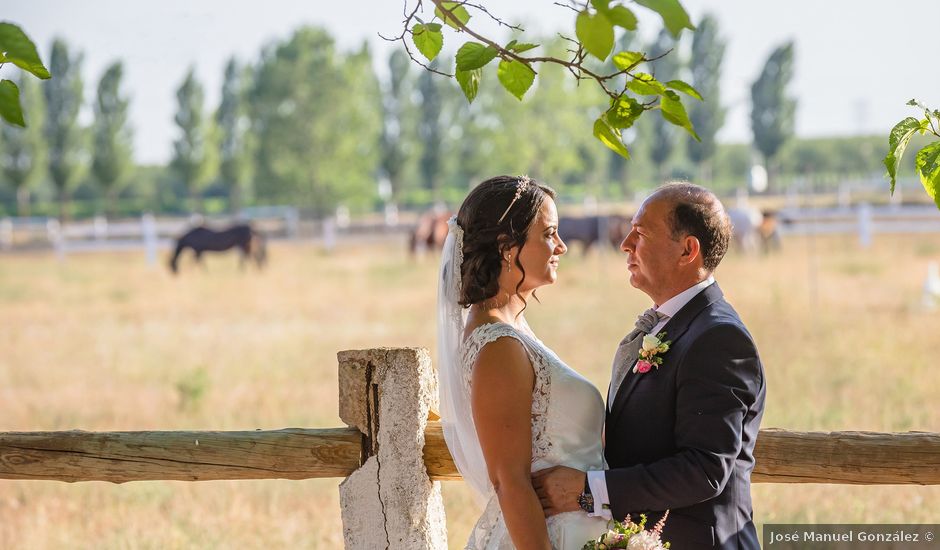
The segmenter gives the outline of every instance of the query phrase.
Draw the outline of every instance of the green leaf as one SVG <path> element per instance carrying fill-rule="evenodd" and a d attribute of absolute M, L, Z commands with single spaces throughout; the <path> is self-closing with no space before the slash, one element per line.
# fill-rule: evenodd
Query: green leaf
<path fill-rule="evenodd" d="M 538 44 L 524 43 L 517 43 L 514 41 L 509 44 L 506 49 L 513 51 L 517 53 L 521 53 L 538 47 Z"/>
<path fill-rule="evenodd" d="M 678 38 L 683 27 L 694 31 L 696 27 L 692 24 L 688 14 L 678 0 L 636 0 L 637 3 L 658 13 L 662 18 L 666 27 L 675 38 Z"/>
<path fill-rule="evenodd" d="M 701 141 L 699 137 L 693 128 L 686 111 L 677 94 L 671 91 L 666 91 L 661 100 L 660 107 L 663 118 L 674 125 L 681 127 L 687 130 L 697 141 Z"/>
<path fill-rule="evenodd" d="M 907 105 L 911 106 L 915 106 L 919 107 L 924 110 L 929 112 L 929 108 L 921 102 L 915 98 L 915 99 L 908 100 Z"/>
<path fill-rule="evenodd" d="M 672 80 L 665 83 L 665 86 L 683 93 L 701 101 L 704 99 L 697 90 L 686 82 L 679 80 Z"/>
<path fill-rule="evenodd" d="M 603 114 L 602 116 L 595 121 L 592 134 L 606 146 L 626 159 L 630 158 L 629 152 L 623 143 L 620 131 L 610 125 Z"/>
<path fill-rule="evenodd" d="M 472 103 L 477 95 L 479 87 L 479 84 L 482 78 L 482 68 L 467 71 L 457 70 L 455 73 L 455 77 L 469 103 Z"/>
<path fill-rule="evenodd" d="M 661 95 L 666 91 L 666 87 L 662 83 L 658 81 L 651 75 L 647 73 L 637 73 L 634 78 L 627 85 L 628 89 L 640 95 Z"/>
<path fill-rule="evenodd" d="M 34 44 L 18 26 L 11 23 L 3 22 L 0 26 L 0 52 L 4 53 L 6 59 L 22 69 L 42 79 L 49 79 L 51 75 L 42 63 Z"/>
<path fill-rule="evenodd" d="M 893 196 L 896 183 L 897 169 L 904 151 L 908 143 L 916 131 L 923 131 L 924 126 L 922 122 L 912 117 L 907 117 L 896 125 L 892 130 L 889 136 L 889 147 L 888 152 L 883 162 L 886 168 L 891 181 L 890 186 L 890 191 Z"/>
<path fill-rule="evenodd" d="M 446 13 L 439 8 L 435 8 L 434 14 L 449 26 L 455 29 L 459 29 L 462 25 L 466 25 L 471 17 L 465 7 L 457 2 L 441 2 L 441 6 L 450 13 Z M 455 17 L 459 24 L 453 20 Z"/>
<path fill-rule="evenodd" d="M 576 20 L 576 36 L 587 51 L 602 61 L 606 59 L 612 50 L 614 42 L 614 32 L 613 27 L 607 17 L 602 13 L 591 14 L 585 10 L 580 12 Z"/>
<path fill-rule="evenodd" d="M 535 73 L 529 66 L 516 60 L 503 60 L 499 63 L 497 74 L 499 80 L 506 90 L 507 90 L 521 101 L 525 93 L 531 86 L 534 81 Z"/>
<path fill-rule="evenodd" d="M 920 175 L 921 181 L 928 195 L 932 198 L 940 210 L 940 142 L 934 142 L 921 149 L 917 154 L 915 160 L 915 165 Z"/>
<path fill-rule="evenodd" d="M 634 13 L 624 6 L 618 5 L 605 12 L 605 14 L 612 24 L 616 25 L 628 30 L 635 31 L 637 28 L 637 19 Z"/>
<path fill-rule="evenodd" d="M 8 80 L 2 80 L 0 83 L 0 116 L 8 122 L 25 128 L 25 123 L 19 99 L 19 90 L 14 82 Z"/>
<path fill-rule="evenodd" d="M 431 62 L 439 53 L 443 46 L 443 35 L 439 24 L 415 24 L 412 30 L 412 37 L 415 45 L 422 55 L 423 55 Z M 432 29 L 432 25 L 437 25 L 437 31 Z"/>
<path fill-rule="evenodd" d="M 456 55 L 456 64 L 457 70 L 466 71 L 477 69 L 484 66 L 497 56 L 498 51 L 494 48 L 477 42 L 466 42 L 458 51 Z"/>
<path fill-rule="evenodd" d="M 623 129 L 631 127 L 636 120 L 641 116 L 645 109 L 636 99 L 622 94 L 621 96 L 611 101 L 611 108 L 605 113 L 606 120 L 611 127 L 618 129 Z"/>
<path fill-rule="evenodd" d="M 633 51 L 623 51 L 614 55 L 613 61 L 616 67 L 621 70 L 627 70 L 632 68 L 644 60 L 644 53 Z"/>
<path fill-rule="evenodd" d="M 609 4 L 611 0 L 590 0 L 591 5 L 600 12 L 607 12 L 609 9 Z"/>

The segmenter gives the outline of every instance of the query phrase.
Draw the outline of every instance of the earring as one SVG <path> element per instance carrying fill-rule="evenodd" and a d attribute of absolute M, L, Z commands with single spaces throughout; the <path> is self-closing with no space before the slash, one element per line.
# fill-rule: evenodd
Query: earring
<path fill-rule="evenodd" d="M 510 255 L 505 258 L 508 267 L 507 268 L 507 273 L 512 271 L 512 264 L 511 259 L 512 261 L 512 256 Z"/>

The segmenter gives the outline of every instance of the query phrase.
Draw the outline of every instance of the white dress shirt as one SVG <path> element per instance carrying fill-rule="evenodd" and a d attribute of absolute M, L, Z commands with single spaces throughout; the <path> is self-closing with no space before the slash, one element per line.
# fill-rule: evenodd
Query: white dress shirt
<path fill-rule="evenodd" d="M 709 277 L 666 301 L 662 305 L 656 306 L 654 310 L 666 316 L 651 330 L 650 335 L 659 333 L 666 323 L 690 301 L 703 290 L 715 282 L 714 276 L 709 275 Z M 588 482 L 594 501 L 594 512 L 588 515 L 612 519 L 612 515 L 609 506 L 610 501 L 606 481 L 605 471 L 587 471 Z"/>

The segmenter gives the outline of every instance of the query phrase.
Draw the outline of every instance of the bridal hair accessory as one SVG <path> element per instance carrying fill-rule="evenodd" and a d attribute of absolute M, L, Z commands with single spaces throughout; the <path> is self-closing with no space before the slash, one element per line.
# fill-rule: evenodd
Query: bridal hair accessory
<path fill-rule="evenodd" d="M 656 335 L 647 335 L 643 337 L 642 345 L 639 351 L 640 359 L 633 368 L 633 373 L 644 373 L 648 372 L 655 366 L 657 370 L 663 361 L 661 355 L 667 352 L 670 347 L 671 341 L 663 341 L 667 335 L 664 331 Z"/>
<path fill-rule="evenodd" d="M 525 175 L 520 175 L 518 178 L 516 191 L 514 197 L 499 219 L 497 224 L 501 223 L 508 213 L 514 204 L 522 195 L 527 189 L 531 181 L 529 177 Z"/>

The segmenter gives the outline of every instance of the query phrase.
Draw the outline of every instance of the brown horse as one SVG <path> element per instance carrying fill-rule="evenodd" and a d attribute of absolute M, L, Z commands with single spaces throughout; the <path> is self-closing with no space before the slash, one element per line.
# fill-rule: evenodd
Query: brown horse
<path fill-rule="evenodd" d="M 418 255 L 426 251 L 438 251 L 442 248 L 448 233 L 448 229 L 447 222 L 453 214 L 446 212 L 427 212 L 420 217 L 417 225 L 411 234 L 409 241 L 409 252 L 413 255 Z"/>
<path fill-rule="evenodd" d="M 237 247 L 241 252 L 240 266 L 244 266 L 245 261 L 250 257 L 255 261 L 260 270 L 266 262 L 266 246 L 265 239 L 247 224 L 238 224 L 219 232 L 203 226 L 193 228 L 179 238 L 173 255 L 169 263 L 169 267 L 174 274 L 178 272 L 178 260 L 183 251 L 187 248 L 192 248 L 198 263 L 201 259 L 202 253 L 206 251 L 224 251 Z"/>

